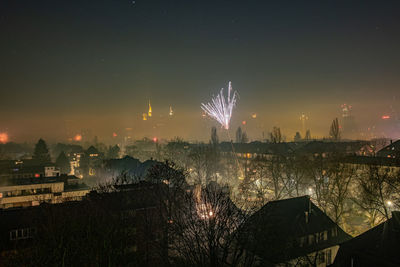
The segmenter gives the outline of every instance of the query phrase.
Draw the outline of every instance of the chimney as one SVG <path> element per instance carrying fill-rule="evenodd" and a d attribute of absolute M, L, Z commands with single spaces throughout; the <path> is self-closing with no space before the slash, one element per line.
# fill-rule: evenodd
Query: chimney
<path fill-rule="evenodd" d="M 390 141 L 390 144 L 394 143 L 393 142 L 392 138 Z"/>

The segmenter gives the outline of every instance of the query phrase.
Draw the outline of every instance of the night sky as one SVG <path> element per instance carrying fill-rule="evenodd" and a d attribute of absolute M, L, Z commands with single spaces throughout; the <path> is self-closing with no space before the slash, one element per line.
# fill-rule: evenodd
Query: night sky
<path fill-rule="evenodd" d="M 341 114 L 340 105 L 347 102 L 353 106 L 353 113 L 360 128 L 366 128 L 379 122 L 379 118 L 399 107 L 400 89 L 400 1 L 196 1 L 142 0 L 132 1 L 112 0 L 85 1 L 0 0 L 0 131 L 7 131 L 13 141 L 33 140 L 41 137 L 61 141 L 85 129 L 105 140 L 115 132 L 124 136 L 126 127 L 131 127 L 134 137 L 153 136 L 164 138 L 179 136 L 190 139 L 206 140 L 215 122 L 202 118 L 200 104 L 207 101 L 230 81 L 241 97 L 233 114 L 232 131 L 244 120 L 248 122 L 245 127 L 251 139 L 256 139 L 276 125 L 290 138 L 301 128 L 299 117 L 303 111 L 309 116 L 308 126 L 313 134 L 320 137 L 328 135 L 330 122 Z M 151 121 L 141 121 L 141 113 L 146 112 L 149 98 L 152 104 L 154 116 Z M 172 119 L 167 116 L 170 104 L 176 113 Z M 257 113 L 257 119 L 250 118 L 253 112 Z"/>

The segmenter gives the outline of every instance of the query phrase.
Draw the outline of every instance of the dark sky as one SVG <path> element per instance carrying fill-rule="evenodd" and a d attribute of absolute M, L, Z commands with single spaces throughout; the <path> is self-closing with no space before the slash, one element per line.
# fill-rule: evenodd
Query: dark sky
<path fill-rule="evenodd" d="M 389 105 L 398 106 L 400 75 L 400 1 L 197 1 L 141 0 L 133 1 L 111 0 L 86 1 L 0 0 L 0 113 L 0 131 L 8 131 L 12 140 L 21 141 L 42 137 L 62 140 L 85 129 L 104 139 L 115 131 L 123 136 L 125 127 L 132 127 L 134 136 L 184 137 L 191 139 L 207 139 L 213 122 L 201 118 L 200 103 L 208 100 L 230 81 L 241 96 L 231 125 L 235 129 L 242 120 L 246 120 L 250 137 L 256 139 L 277 124 L 290 139 L 300 128 L 299 116 L 304 111 L 309 117 L 308 125 L 315 136 L 326 136 L 332 119 L 340 114 L 340 104 L 352 103 L 354 115 L 360 127 L 369 127 L 390 110 Z M 146 111 L 149 98 L 152 103 L 154 115 L 153 121 L 141 122 L 141 114 Z M 170 104 L 176 113 L 172 119 L 167 117 Z M 251 112 L 258 112 L 257 120 L 250 119 Z"/>

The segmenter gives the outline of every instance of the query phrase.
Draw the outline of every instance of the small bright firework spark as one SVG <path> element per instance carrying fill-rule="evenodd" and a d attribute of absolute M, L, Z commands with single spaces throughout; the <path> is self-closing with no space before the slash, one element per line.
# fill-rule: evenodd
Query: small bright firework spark
<path fill-rule="evenodd" d="M 223 87 L 220 92 L 217 96 L 212 98 L 212 102 L 205 104 L 201 103 L 201 109 L 211 117 L 220 123 L 223 128 L 229 129 L 230 122 L 232 114 L 233 107 L 235 106 L 237 98 L 237 92 L 235 91 L 231 94 L 232 89 L 231 82 L 229 82 L 228 91 L 228 95 L 226 99 L 223 93 Z"/>

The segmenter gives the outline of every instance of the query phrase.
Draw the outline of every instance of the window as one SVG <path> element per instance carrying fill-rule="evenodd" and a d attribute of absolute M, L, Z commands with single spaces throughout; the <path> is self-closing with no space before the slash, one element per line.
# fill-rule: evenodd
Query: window
<path fill-rule="evenodd" d="M 323 233 L 323 240 L 326 240 L 324 241 L 328 240 L 328 232 L 326 229 Z"/>
<path fill-rule="evenodd" d="M 10 240 L 17 240 L 33 238 L 36 233 L 36 228 L 20 228 L 22 229 L 11 230 L 9 236 L 10 234 Z"/>
<path fill-rule="evenodd" d="M 326 259 L 327 265 L 333 264 L 332 263 L 332 253 L 330 249 L 329 248 L 326 252 L 327 256 L 326 254 Z"/>

